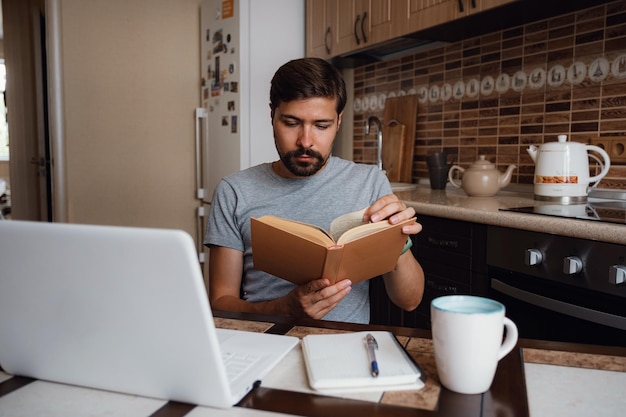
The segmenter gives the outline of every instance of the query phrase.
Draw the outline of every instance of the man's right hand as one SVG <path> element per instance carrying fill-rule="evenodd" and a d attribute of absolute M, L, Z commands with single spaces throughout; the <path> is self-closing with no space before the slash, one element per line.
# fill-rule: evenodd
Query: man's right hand
<path fill-rule="evenodd" d="M 321 319 L 339 303 L 351 290 L 351 281 L 347 279 L 340 281 L 331 286 L 328 279 L 317 279 L 296 287 L 285 297 L 289 311 L 291 317 L 309 317 L 315 319 Z"/>

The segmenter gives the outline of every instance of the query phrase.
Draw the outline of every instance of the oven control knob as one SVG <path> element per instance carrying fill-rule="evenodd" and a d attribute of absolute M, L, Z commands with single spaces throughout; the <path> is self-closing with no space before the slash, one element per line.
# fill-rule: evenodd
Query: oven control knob
<path fill-rule="evenodd" d="M 543 256 L 542 252 L 538 249 L 530 248 L 532 249 L 527 249 L 525 255 L 525 264 L 529 266 L 534 266 L 539 265 L 541 264 L 543 260 Z"/>
<path fill-rule="evenodd" d="M 616 285 L 624 284 L 626 281 L 626 265 L 612 265 L 609 269 L 609 283 Z"/>
<path fill-rule="evenodd" d="M 570 275 L 576 274 L 581 272 L 583 267 L 582 261 L 579 257 L 575 256 L 569 256 L 564 258 L 563 265 L 563 273 Z"/>

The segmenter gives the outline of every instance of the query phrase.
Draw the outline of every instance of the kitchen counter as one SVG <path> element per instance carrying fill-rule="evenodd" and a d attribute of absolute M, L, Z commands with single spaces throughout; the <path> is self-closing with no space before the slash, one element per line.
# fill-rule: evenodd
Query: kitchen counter
<path fill-rule="evenodd" d="M 450 185 L 444 190 L 431 190 L 428 184 L 418 184 L 414 189 L 402 191 L 396 191 L 395 194 L 408 205 L 414 208 L 418 214 L 428 215 L 490 225 L 500 226 L 606 242 L 626 245 L 626 226 L 615 223 L 608 223 L 591 220 L 583 220 L 544 215 L 528 214 L 499 210 L 510 208 L 547 205 L 551 203 L 534 200 L 531 186 L 518 185 L 505 188 L 493 197 L 469 197 L 465 192 Z"/>
<path fill-rule="evenodd" d="M 225 312 L 215 312 L 217 327 L 303 336 L 307 334 L 352 331 L 361 331 L 367 329 L 392 331 L 427 374 L 426 388 L 418 391 L 380 392 L 321 395 L 308 387 L 300 347 L 295 349 L 234 409 L 220 410 L 184 404 L 9 376 L 0 372 L 0 415 L 23 416 L 38 415 L 91 416 L 120 415 L 173 417 L 178 416 L 266 416 L 291 415 L 314 416 L 450 416 L 498 416 L 569 417 L 594 415 L 621 416 L 626 405 L 622 388 L 626 383 L 626 348 L 583 345 L 520 339 L 517 348 L 499 362 L 494 382 L 488 393 L 477 395 L 456 394 L 441 387 L 438 380 L 430 332 L 421 329 L 353 324 Z"/>

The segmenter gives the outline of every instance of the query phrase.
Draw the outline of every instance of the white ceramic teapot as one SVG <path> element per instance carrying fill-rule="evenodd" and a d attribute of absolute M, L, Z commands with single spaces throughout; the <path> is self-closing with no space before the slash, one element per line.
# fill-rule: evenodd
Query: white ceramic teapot
<path fill-rule="evenodd" d="M 568 141 L 566 135 L 558 135 L 558 142 L 548 142 L 538 147 L 531 145 L 527 151 L 535 163 L 534 194 L 536 200 L 554 201 L 564 204 L 586 203 L 589 186 L 592 183 L 596 184 L 607 174 L 610 167 L 610 159 L 607 153 L 598 146 Z M 590 157 L 596 160 L 602 167 L 601 172 L 597 175 L 590 177 L 589 161 Z M 602 157 L 602 161 L 594 155 L 587 152 L 594 151 Z"/>

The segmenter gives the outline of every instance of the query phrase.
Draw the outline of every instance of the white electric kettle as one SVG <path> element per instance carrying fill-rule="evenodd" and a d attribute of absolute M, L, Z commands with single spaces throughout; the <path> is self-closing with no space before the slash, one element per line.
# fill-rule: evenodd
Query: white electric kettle
<path fill-rule="evenodd" d="M 567 135 L 558 135 L 558 142 L 548 142 L 538 147 L 531 145 L 527 150 L 529 154 L 535 163 L 534 194 L 536 200 L 556 201 L 562 204 L 576 204 L 586 202 L 589 188 L 593 182 L 593 188 L 607 174 L 610 167 L 610 158 L 603 148 L 593 145 L 586 145 L 582 143 L 567 141 Z M 590 157 L 596 160 L 601 166 L 601 172 L 597 175 L 590 177 L 589 162 Z M 592 154 L 587 151 L 593 151 L 602 156 L 602 160 Z"/>

